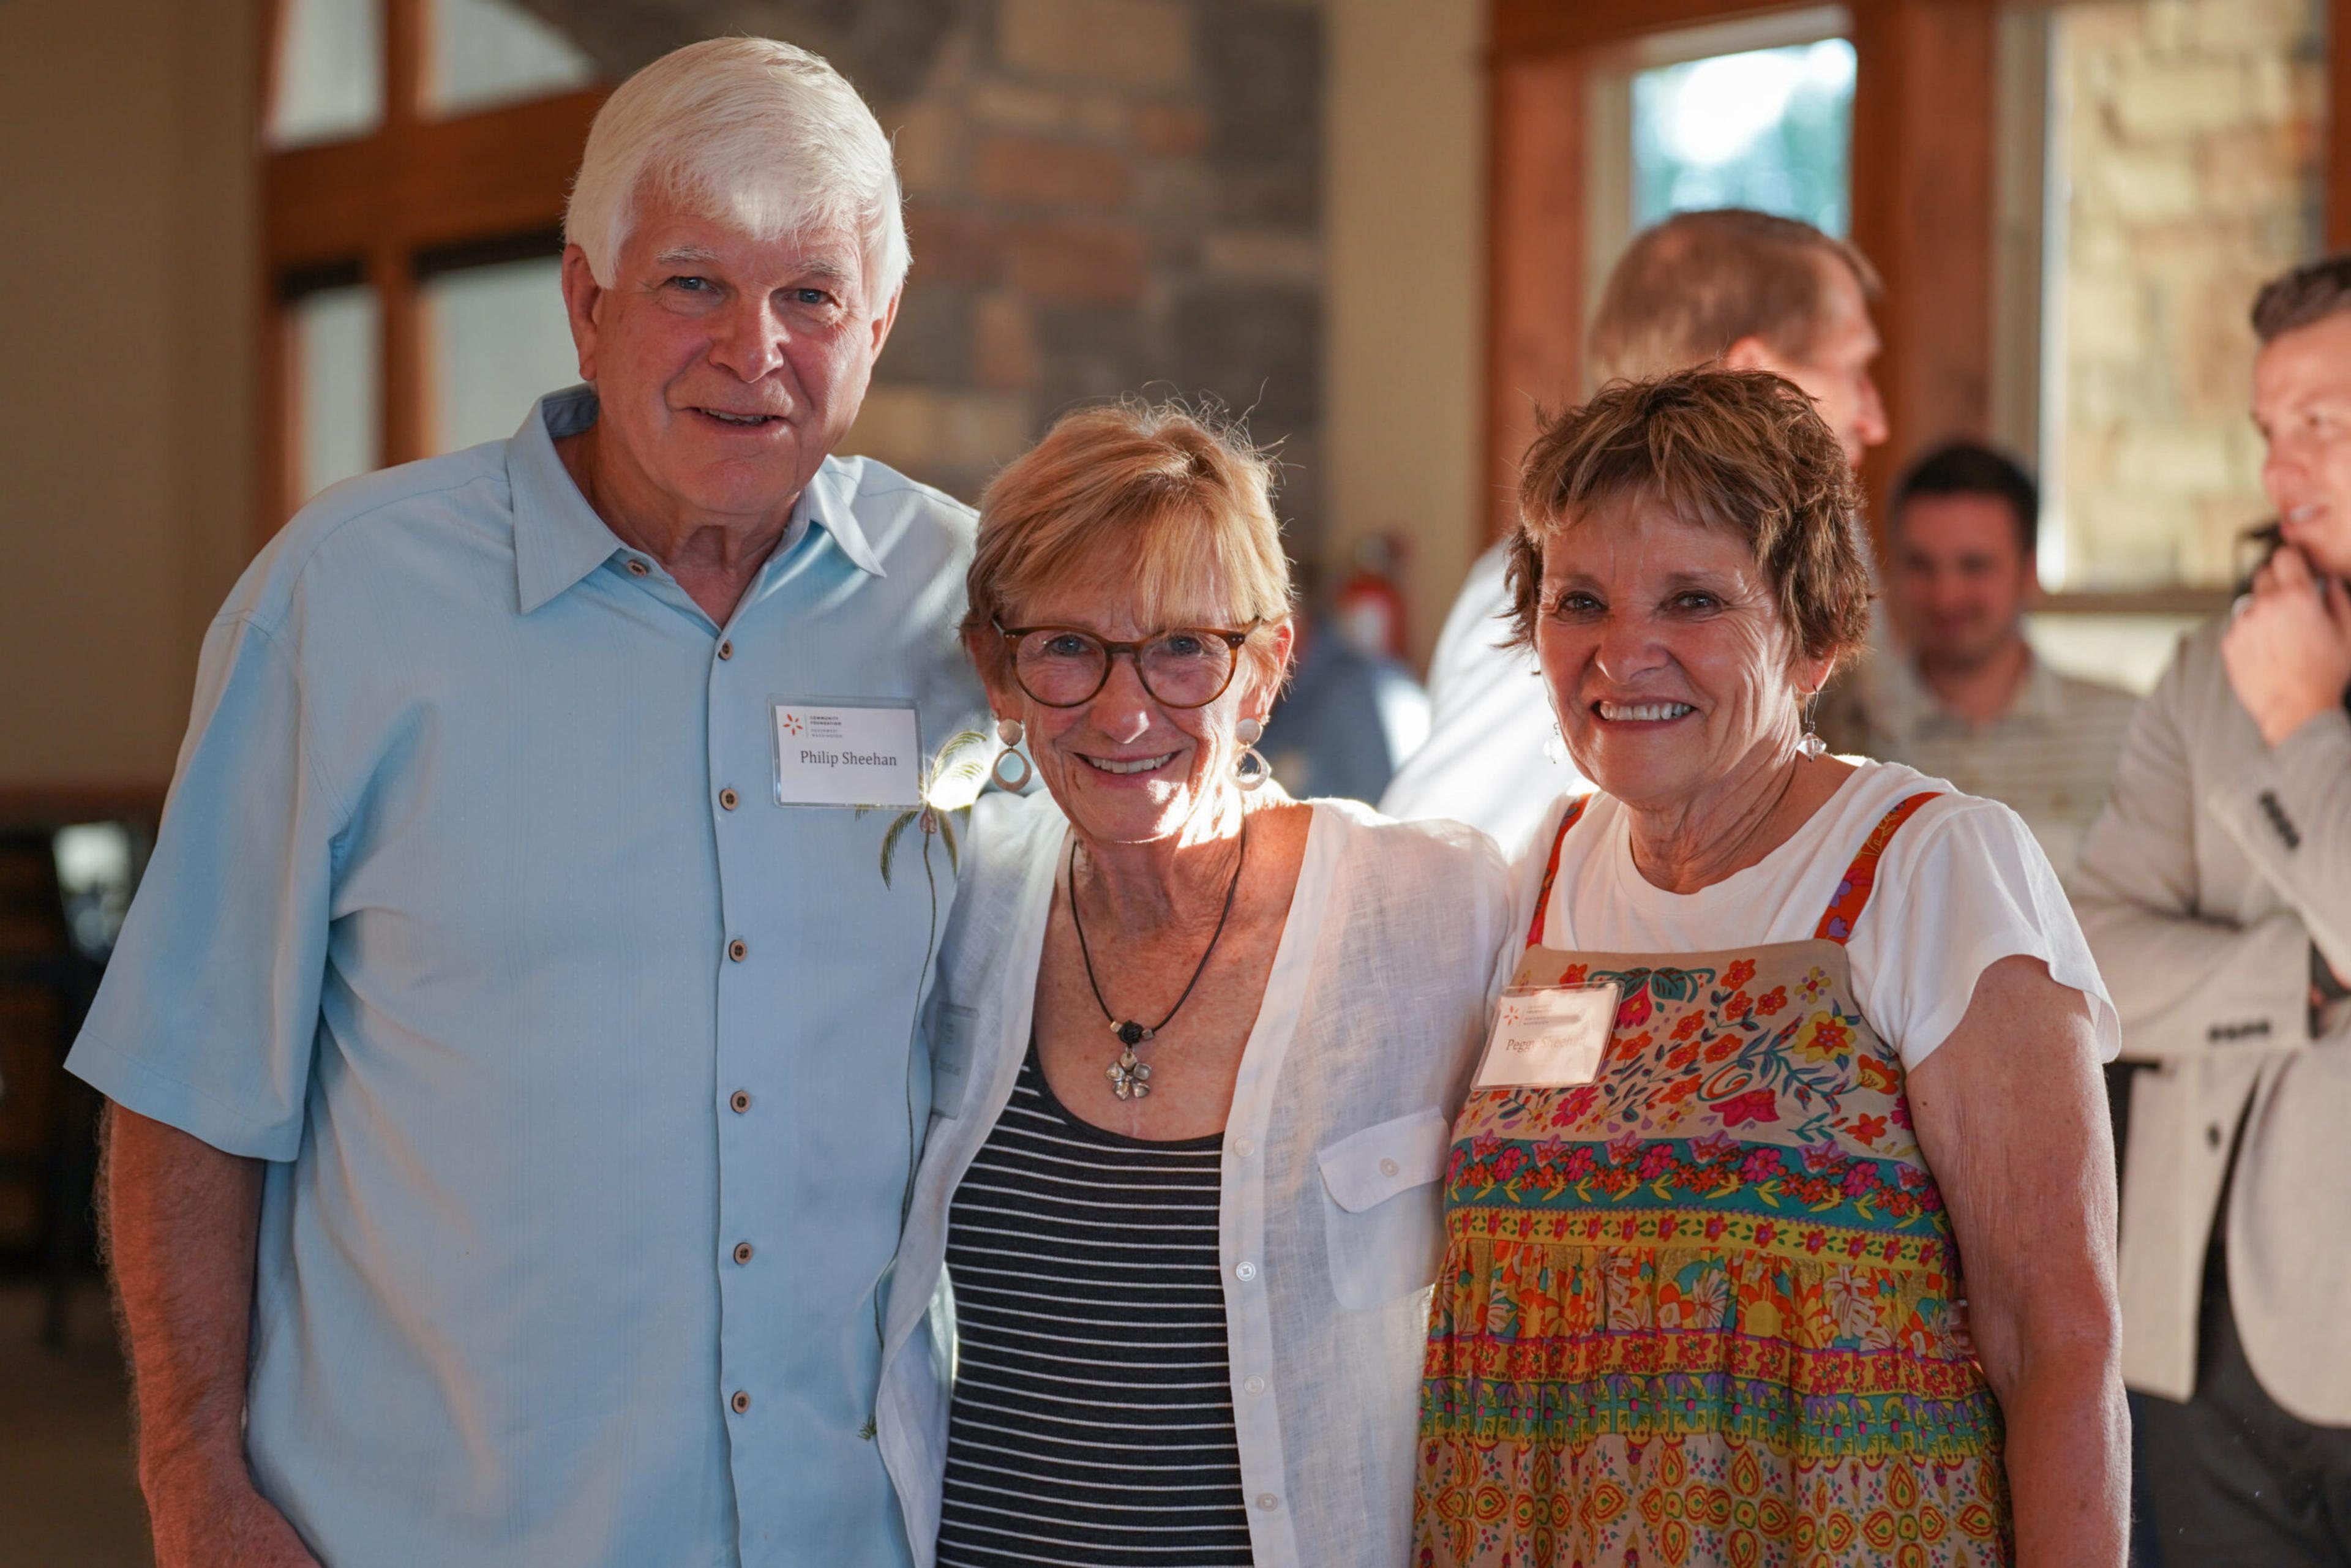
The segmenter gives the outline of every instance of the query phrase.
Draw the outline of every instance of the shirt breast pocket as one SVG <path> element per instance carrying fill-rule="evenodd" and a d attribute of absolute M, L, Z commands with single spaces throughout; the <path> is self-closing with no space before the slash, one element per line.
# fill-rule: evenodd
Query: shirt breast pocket
<path fill-rule="evenodd" d="M 1335 1297 L 1343 1307 L 1358 1310 L 1374 1308 L 1427 1287 L 1440 1264 L 1443 1242 L 1442 1177 L 1449 1140 L 1449 1124 L 1439 1110 L 1426 1108 L 1359 1131 L 1321 1149 L 1316 1155 L 1324 1187 L 1324 1226 L 1328 1263 Z"/>

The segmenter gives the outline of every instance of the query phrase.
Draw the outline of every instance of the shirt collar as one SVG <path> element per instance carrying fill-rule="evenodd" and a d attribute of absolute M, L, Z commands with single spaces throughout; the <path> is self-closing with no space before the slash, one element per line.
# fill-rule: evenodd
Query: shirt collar
<path fill-rule="evenodd" d="M 845 465 L 829 455 L 803 492 L 798 509 L 809 523 L 826 531 L 850 560 L 866 573 L 878 579 L 887 575 L 856 517 L 852 504 L 855 489 Z"/>
<path fill-rule="evenodd" d="M 589 505 L 557 453 L 555 440 L 586 430 L 597 416 L 594 389 L 583 385 L 543 396 L 534 406 L 507 447 L 507 466 L 513 509 L 519 610 L 526 616 L 573 586 L 625 547 Z"/>
<path fill-rule="evenodd" d="M 508 445 L 507 461 L 512 497 L 519 610 L 526 616 L 569 590 L 626 547 L 590 506 L 557 452 L 554 442 L 589 428 L 598 414 L 593 386 L 582 385 L 546 395 L 537 402 Z M 829 455 L 804 491 L 796 509 L 804 521 L 824 528 L 853 564 L 874 578 L 887 575 L 853 514 L 842 465 Z M 785 547 L 797 535 L 797 528 L 786 535 Z"/>

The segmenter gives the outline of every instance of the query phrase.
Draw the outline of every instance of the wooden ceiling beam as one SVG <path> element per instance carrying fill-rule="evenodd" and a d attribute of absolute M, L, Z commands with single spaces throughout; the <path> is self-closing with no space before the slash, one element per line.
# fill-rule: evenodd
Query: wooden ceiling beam
<path fill-rule="evenodd" d="M 604 89 L 590 89 L 450 119 L 391 125 L 366 139 L 273 153 L 266 167 L 266 255 L 271 274 L 362 259 L 388 246 L 413 252 L 552 229 L 560 225 L 565 197 Z"/>

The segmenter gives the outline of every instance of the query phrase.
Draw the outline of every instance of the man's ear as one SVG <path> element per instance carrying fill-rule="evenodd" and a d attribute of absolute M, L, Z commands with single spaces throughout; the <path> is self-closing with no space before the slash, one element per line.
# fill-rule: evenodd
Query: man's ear
<path fill-rule="evenodd" d="M 872 353 L 877 358 L 885 345 L 903 298 L 904 284 L 902 280 L 883 308 L 874 319 Z"/>
<path fill-rule="evenodd" d="M 1737 340 L 1722 354 L 1720 363 L 1724 369 L 1735 371 L 1761 370 L 1784 375 L 1787 364 L 1759 337 L 1751 334 Z"/>
<path fill-rule="evenodd" d="M 580 376 L 584 382 L 595 382 L 595 352 L 598 338 L 596 314 L 604 288 L 595 278 L 582 247 L 568 244 L 562 256 L 561 286 L 570 330 L 574 341 Z"/>

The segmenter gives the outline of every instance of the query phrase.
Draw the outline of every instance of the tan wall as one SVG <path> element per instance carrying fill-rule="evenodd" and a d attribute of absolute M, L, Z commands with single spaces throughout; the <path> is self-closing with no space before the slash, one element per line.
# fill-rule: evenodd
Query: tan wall
<path fill-rule="evenodd" d="M 254 185 L 247 148 L 254 68 L 250 0 L 12 0 L 0 14 L 0 791 L 64 785 L 143 786 L 166 779 L 186 715 L 198 640 L 251 545 Z"/>
<path fill-rule="evenodd" d="M 1424 661 L 1479 540 L 1482 512 L 1476 477 L 1481 416 L 1485 164 L 1483 5 L 1477 0 L 1337 0 L 1327 6 L 1325 293 L 1325 561 L 1343 573 L 1355 539 L 1372 531 L 1398 530 L 1412 541 L 1406 586 L 1414 657 Z"/>

